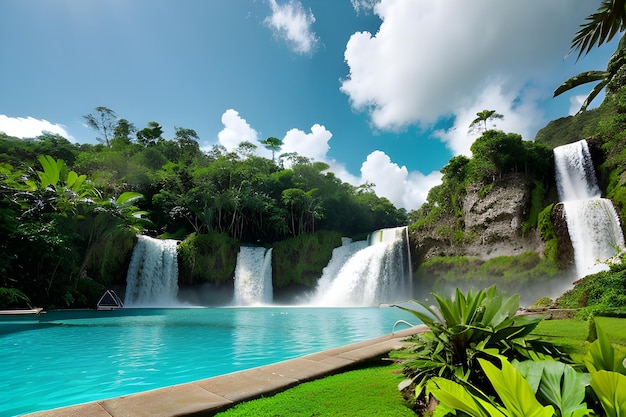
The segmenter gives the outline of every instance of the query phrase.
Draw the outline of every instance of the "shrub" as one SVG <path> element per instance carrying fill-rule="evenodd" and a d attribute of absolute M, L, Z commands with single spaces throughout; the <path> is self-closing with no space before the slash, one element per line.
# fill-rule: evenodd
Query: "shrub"
<path fill-rule="evenodd" d="M 417 409 L 426 409 L 429 403 L 426 387 L 430 380 L 436 377 L 440 377 L 460 383 L 484 387 L 486 380 L 485 374 L 478 365 L 478 359 L 493 361 L 496 354 L 510 359 L 526 359 L 544 354 L 556 357 L 563 357 L 563 353 L 551 344 L 527 337 L 541 320 L 516 315 L 519 308 L 519 295 L 507 297 L 497 291 L 496 286 L 483 290 L 463 294 L 458 288 L 453 298 L 433 294 L 438 304 L 438 309 L 419 301 L 422 311 L 404 307 L 398 307 L 413 314 L 429 327 L 430 331 L 417 336 L 414 340 L 413 358 L 408 361 L 404 373 L 412 382 L 413 394 Z"/>

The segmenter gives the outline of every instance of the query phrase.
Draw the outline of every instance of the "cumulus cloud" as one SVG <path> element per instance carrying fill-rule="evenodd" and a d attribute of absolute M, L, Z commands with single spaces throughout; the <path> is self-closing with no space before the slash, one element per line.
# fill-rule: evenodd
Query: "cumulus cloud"
<path fill-rule="evenodd" d="M 376 6 L 382 0 L 351 0 L 352 5 L 355 11 L 358 13 L 362 12 L 367 13 L 373 10 Z"/>
<path fill-rule="evenodd" d="M 265 24 L 272 29 L 277 36 L 285 40 L 290 49 L 299 54 L 309 54 L 313 52 L 318 42 L 317 36 L 311 29 L 312 24 L 316 21 L 311 9 L 307 12 L 299 1 L 291 0 L 287 4 L 279 5 L 276 0 L 270 0 L 270 4 L 273 14 L 265 19 Z"/>
<path fill-rule="evenodd" d="M 22 138 L 33 138 L 39 136 L 45 131 L 57 134 L 70 140 L 74 139 L 68 133 L 63 125 L 52 123 L 44 119 L 36 119 L 30 116 L 25 118 L 21 117 L 11 117 L 0 114 L 0 132 L 3 132 L 10 136 Z"/>
<path fill-rule="evenodd" d="M 229 151 L 233 151 L 241 142 L 248 141 L 258 146 L 258 133 L 250 126 L 246 120 L 242 118 L 236 110 L 232 109 L 227 109 L 222 116 L 221 121 L 225 127 L 218 133 L 218 142 Z"/>
<path fill-rule="evenodd" d="M 452 127 L 446 131 L 442 130 L 435 132 L 435 136 L 442 140 L 454 155 L 462 154 L 471 157 L 470 146 L 481 133 L 477 132 L 469 132 L 469 127 L 473 120 L 477 117 L 477 113 L 483 110 L 495 110 L 504 117 L 493 121 L 487 128 L 494 128 L 508 132 L 514 132 L 520 134 L 523 139 L 533 139 L 537 130 L 546 123 L 542 119 L 542 114 L 534 104 L 538 94 L 536 90 L 530 89 L 517 93 L 504 91 L 502 84 L 494 82 L 473 100 L 466 103 L 455 110 L 455 119 Z"/>
<path fill-rule="evenodd" d="M 388 155 L 381 151 L 375 151 L 370 153 L 361 168 L 361 178 L 362 182 L 369 182 L 375 184 L 374 189 L 377 195 L 388 199 L 397 207 L 402 207 L 408 210 L 418 208 L 421 204 L 425 202 L 428 192 L 432 187 L 441 183 L 442 174 L 439 172 L 433 172 L 428 175 L 425 175 L 417 171 L 409 172 L 405 166 L 400 167 L 396 163 L 392 162 Z"/>
<path fill-rule="evenodd" d="M 571 36 L 577 29 L 576 22 L 582 21 L 594 7 L 581 1 L 571 2 L 564 8 L 561 0 L 528 0 L 521 2 L 447 0 L 429 1 L 382 0 L 373 10 L 383 21 L 377 33 L 361 32 L 352 35 L 346 46 L 345 59 L 349 67 L 348 77 L 342 81 L 341 88 L 356 109 L 368 112 L 374 127 L 387 130 L 400 129 L 412 124 L 430 125 L 444 116 L 463 116 L 463 111 L 473 111 L 476 106 L 482 107 L 473 97 L 479 97 L 486 91 L 498 90 L 500 95 L 515 101 L 518 107 L 536 107 L 536 96 L 524 94 L 528 86 L 551 92 L 562 80 L 546 79 L 557 71 L 547 71 L 561 63 L 561 59 L 568 50 Z M 501 107 L 497 111 L 502 114 L 505 109 Z"/>
<path fill-rule="evenodd" d="M 332 133 L 323 126 L 315 123 L 311 128 L 310 134 L 295 128 L 288 131 L 284 138 L 281 153 L 288 153 L 295 152 L 303 156 L 319 161 L 327 162 L 327 153 L 330 148 L 328 141 L 332 138 Z"/>
<path fill-rule="evenodd" d="M 404 166 L 400 167 L 395 163 L 382 151 L 373 151 L 362 164 L 360 176 L 353 175 L 348 171 L 343 163 L 337 161 L 328 155 L 332 133 L 324 125 L 314 124 L 308 132 L 295 128 L 288 130 L 282 139 L 282 145 L 280 153 L 294 153 L 329 165 L 329 171 L 334 173 L 341 180 L 355 186 L 361 185 L 367 182 L 375 184 L 374 190 L 378 196 L 388 198 L 395 206 L 410 210 L 418 208 L 426 199 L 427 194 L 431 187 L 441 182 L 441 175 L 438 171 L 425 175 L 417 171 L 410 171 Z M 243 141 L 248 141 L 258 146 L 256 154 L 271 159 L 271 154 L 258 140 L 258 134 L 236 110 L 228 109 L 222 116 L 223 129 L 218 134 L 219 143 L 231 152 Z"/>
<path fill-rule="evenodd" d="M 581 108 L 583 104 L 587 97 L 587 95 L 578 95 L 570 97 L 570 105 L 568 115 L 575 115 Z M 596 100 L 600 101 L 597 97 Z"/>

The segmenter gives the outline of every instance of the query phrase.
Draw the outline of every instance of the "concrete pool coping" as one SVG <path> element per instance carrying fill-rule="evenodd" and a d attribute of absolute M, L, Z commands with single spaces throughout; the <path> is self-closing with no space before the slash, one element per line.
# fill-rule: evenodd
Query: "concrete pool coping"
<path fill-rule="evenodd" d="M 372 339 L 343 346 L 294 359 L 215 377 L 114 398 L 23 415 L 30 417 L 152 417 L 197 416 L 212 416 L 242 402 L 275 394 L 302 383 L 345 371 L 361 363 L 386 355 L 391 351 L 402 348 L 402 341 L 411 336 L 428 330 L 424 324 Z"/>

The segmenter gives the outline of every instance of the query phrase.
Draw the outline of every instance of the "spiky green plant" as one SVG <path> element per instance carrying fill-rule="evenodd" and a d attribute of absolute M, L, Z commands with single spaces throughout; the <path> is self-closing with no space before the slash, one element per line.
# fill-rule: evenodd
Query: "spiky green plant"
<path fill-rule="evenodd" d="M 429 401 L 426 391 L 427 382 L 435 377 L 440 377 L 461 383 L 467 383 L 479 387 L 487 386 L 485 375 L 478 363 L 478 358 L 493 361 L 496 356 L 520 360 L 547 356 L 554 357 L 563 357 L 564 353 L 552 344 L 527 337 L 539 323 L 540 319 L 531 319 L 517 314 L 519 307 L 519 295 L 505 296 L 494 287 L 464 294 L 458 288 L 453 298 L 433 294 L 439 307 L 430 306 L 422 302 L 418 302 L 424 310 L 420 310 L 399 306 L 398 307 L 413 314 L 430 328 L 430 332 L 426 332 L 414 338 L 413 358 L 407 362 L 405 373 L 412 381 L 417 408 L 426 407 Z"/>

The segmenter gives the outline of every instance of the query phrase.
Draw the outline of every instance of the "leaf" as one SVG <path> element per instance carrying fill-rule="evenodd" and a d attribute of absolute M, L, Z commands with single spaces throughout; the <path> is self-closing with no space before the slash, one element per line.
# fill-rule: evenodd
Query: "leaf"
<path fill-rule="evenodd" d="M 43 169 L 43 172 L 39 171 L 37 172 L 40 179 L 41 184 L 41 188 L 46 188 L 49 184 L 56 188 L 60 178 L 60 173 L 64 166 L 64 162 L 61 160 L 55 161 L 53 157 L 49 155 L 39 155 L 38 159 Z"/>
<path fill-rule="evenodd" d="M 485 401 L 470 394 L 462 385 L 444 378 L 435 377 L 430 380 L 427 387 L 427 392 L 432 394 L 440 403 L 444 404 L 448 407 L 464 412 L 473 417 L 488 417 L 507 416 L 493 405 Z"/>
<path fill-rule="evenodd" d="M 603 408 L 606 413 L 607 417 L 623 417 L 626 413 L 626 376 L 613 371 L 600 370 L 593 374 L 590 385 L 596 394 Z"/>
<path fill-rule="evenodd" d="M 590 346 L 583 360 L 587 368 L 591 374 L 601 370 L 615 371 L 626 375 L 626 370 L 623 364 L 624 357 L 620 356 L 616 356 L 616 352 L 606 334 L 600 326 L 596 325 L 597 338 Z"/>
<path fill-rule="evenodd" d="M 507 360 L 502 360 L 502 370 L 484 359 L 478 359 L 480 365 L 492 384 L 504 406 L 509 412 L 511 416 L 518 417 L 552 417 L 555 409 L 551 406 L 544 406 L 539 403 L 531 387 L 518 370 L 513 367 Z"/>
<path fill-rule="evenodd" d="M 575 415 L 584 411 L 583 415 L 589 411 L 584 403 L 585 393 L 585 387 L 589 384 L 590 378 L 589 374 L 576 372 L 572 367 L 563 363 L 555 361 L 542 361 L 543 369 L 543 373 L 539 389 L 540 396 L 560 411 L 563 417 L 569 417 Z"/>
<path fill-rule="evenodd" d="M 116 199 L 116 203 L 120 205 L 122 205 L 128 203 L 132 203 L 139 199 L 143 198 L 143 194 L 136 192 L 124 192 Z"/>

